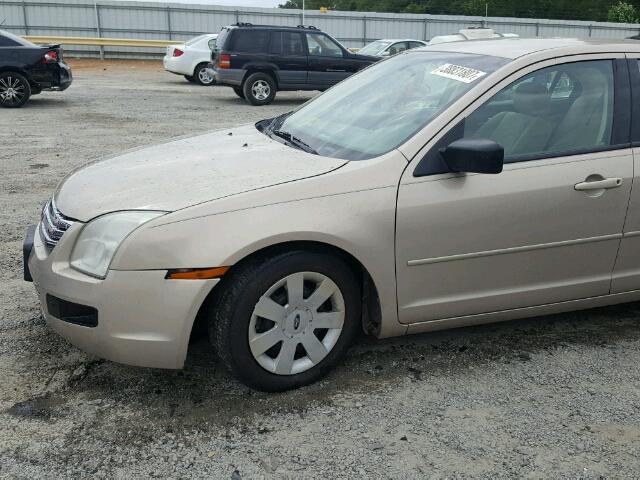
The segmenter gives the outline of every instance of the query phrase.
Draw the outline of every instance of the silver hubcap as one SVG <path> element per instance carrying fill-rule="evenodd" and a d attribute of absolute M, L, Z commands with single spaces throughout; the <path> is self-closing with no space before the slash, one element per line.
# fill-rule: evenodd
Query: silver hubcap
<path fill-rule="evenodd" d="M 261 297 L 254 308 L 250 322 L 248 336 L 249 344 L 252 355 L 263 368 L 270 372 L 281 375 L 291 375 L 306 371 L 321 362 L 335 346 L 343 329 L 345 308 L 342 294 L 336 284 L 325 275 L 315 272 L 297 272 L 278 281 Z"/>
<path fill-rule="evenodd" d="M 270 94 L 270 86 L 266 81 L 262 80 L 257 80 L 259 81 L 254 82 L 252 86 L 252 93 L 254 97 L 258 100 L 264 100 L 268 98 Z"/>
<path fill-rule="evenodd" d="M 207 74 L 206 69 L 201 69 L 198 73 L 198 77 L 201 82 L 205 84 L 210 84 L 213 80 L 213 78 L 209 75 Z"/>
<path fill-rule="evenodd" d="M 10 76 L 0 78 L 0 99 L 2 102 L 15 104 L 20 102 L 24 97 L 26 93 L 24 84 L 17 78 Z"/>

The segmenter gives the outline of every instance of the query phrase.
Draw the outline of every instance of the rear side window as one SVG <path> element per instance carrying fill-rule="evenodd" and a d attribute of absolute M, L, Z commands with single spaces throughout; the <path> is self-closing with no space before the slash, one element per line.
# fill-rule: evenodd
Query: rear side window
<path fill-rule="evenodd" d="M 0 35 L 0 47 L 11 47 L 18 46 L 21 45 L 17 42 L 9 38 L 3 37 L 5 36 Z"/>
<path fill-rule="evenodd" d="M 264 30 L 245 29 L 247 30 L 238 30 L 234 31 L 232 38 L 230 50 L 245 53 L 266 53 L 269 39 L 269 31 Z"/>
<path fill-rule="evenodd" d="M 221 49 L 228 49 L 228 46 L 225 44 L 230 42 L 227 41 L 230 39 L 231 35 L 230 36 L 231 30 L 228 28 L 223 28 L 220 32 L 217 38 L 216 46 Z"/>

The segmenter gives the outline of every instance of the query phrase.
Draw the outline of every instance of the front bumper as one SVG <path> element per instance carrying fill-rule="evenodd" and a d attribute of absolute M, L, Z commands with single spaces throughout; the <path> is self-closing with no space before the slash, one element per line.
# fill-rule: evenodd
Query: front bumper
<path fill-rule="evenodd" d="M 43 243 L 39 229 L 35 229 L 32 246 L 25 238 L 25 279 L 32 276 L 46 322 L 58 333 L 70 342 L 83 350 L 109 360 L 130 365 L 160 368 L 182 368 L 186 356 L 190 334 L 197 312 L 208 294 L 218 280 L 165 280 L 166 270 L 124 271 L 110 270 L 103 281 L 78 272 L 70 267 L 69 262 L 72 247 L 83 225 L 76 222 L 65 234 L 56 247 L 50 251 Z M 52 308 L 51 297 L 97 311 L 95 326 L 83 325 L 56 317 L 52 312 L 59 314 L 57 310 Z"/>

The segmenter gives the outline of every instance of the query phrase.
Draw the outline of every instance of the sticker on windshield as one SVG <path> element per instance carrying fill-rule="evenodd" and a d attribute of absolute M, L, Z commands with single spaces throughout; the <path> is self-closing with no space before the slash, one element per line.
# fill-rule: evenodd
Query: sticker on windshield
<path fill-rule="evenodd" d="M 465 83 L 470 83 L 487 74 L 485 72 L 467 67 L 451 64 L 444 64 L 431 72 L 431 74 L 451 79 Z"/>

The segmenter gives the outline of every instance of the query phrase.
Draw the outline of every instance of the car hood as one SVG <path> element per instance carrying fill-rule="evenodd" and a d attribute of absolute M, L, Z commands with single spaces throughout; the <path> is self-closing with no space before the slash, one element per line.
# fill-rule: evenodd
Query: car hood
<path fill-rule="evenodd" d="M 70 174 L 61 184 L 55 196 L 56 206 L 66 216 L 81 221 L 87 221 L 102 214 L 122 210 L 148 210 L 173 211 L 224 197 L 319 175 L 334 170 L 347 163 L 343 160 L 314 155 L 289 147 L 262 134 L 252 125 L 185 138 L 129 152 L 115 157 L 94 162 Z"/>

